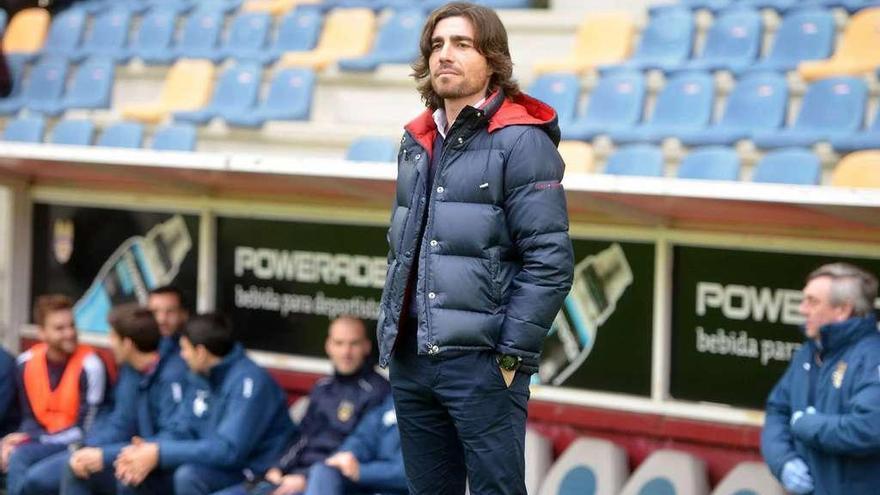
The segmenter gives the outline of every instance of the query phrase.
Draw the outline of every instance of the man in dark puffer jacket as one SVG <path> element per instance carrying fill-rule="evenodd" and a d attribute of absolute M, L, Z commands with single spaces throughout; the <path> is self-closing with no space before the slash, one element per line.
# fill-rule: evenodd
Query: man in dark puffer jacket
<path fill-rule="evenodd" d="M 564 166 L 555 146 L 559 138 L 556 113 L 550 107 L 521 93 L 513 79 L 505 28 L 493 10 L 464 3 L 450 3 L 433 12 L 424 26 L 420 44 L 421 57 L 413 66 L 427 110 L 407 126 L 400 150 L 397 190 L 389 232 L 389 267 L 380 309 L 378 332 L 381 366 L 389 366 L 410 493 L 463 493 L 466 477 L 472 494 L 525 494 L 523 451 L 529 378 L 537 369 L 542 343 L 571 285 L 573 258 L 562 179 Z"/>

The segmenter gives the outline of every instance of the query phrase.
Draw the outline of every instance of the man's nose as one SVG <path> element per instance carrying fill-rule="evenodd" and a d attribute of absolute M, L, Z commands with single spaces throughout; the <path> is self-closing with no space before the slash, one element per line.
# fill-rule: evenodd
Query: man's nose
<path fill-rule="evenodd" d="M 441 61 L 451 61 L 451 53 L 450 44 L 444 43 L 441 47 L 439 53 L 439 57 Z"/>

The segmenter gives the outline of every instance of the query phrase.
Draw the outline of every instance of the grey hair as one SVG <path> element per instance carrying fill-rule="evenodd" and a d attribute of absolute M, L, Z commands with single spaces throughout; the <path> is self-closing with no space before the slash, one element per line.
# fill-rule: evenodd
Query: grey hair
<path fill-rule="evenodd" d="M 874 310 L 874 305 L 878 292 L 878 279 L 872 274 L 854 265 L 847 263 L 839 262 L 824 265 L 811 272 L 807 278 L 807 282 L 820 277 L 827 277 L 831 278 L 830 303 L 835 306 L 851 303 L 853 316 L 863 317 L 871 314 Z"/>

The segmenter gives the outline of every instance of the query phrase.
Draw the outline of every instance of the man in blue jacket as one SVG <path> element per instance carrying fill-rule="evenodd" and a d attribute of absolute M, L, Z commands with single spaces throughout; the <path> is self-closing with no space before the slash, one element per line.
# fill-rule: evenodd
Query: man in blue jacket
<path fill-rule="evenodd" d="M 67 495 L 98 493 L 115 493 L 117 484 L 112 465 L 121 449 L 135 437 L 151 437 L 168 428 L 181 401 L 188 374 L 188 368 L 178 354 L 159 351 L 162 335 L 151 310 L 133 305 L 125 305 L 114 309 L 110 315 L 110 344 L 116 361 L 121 364 L 119 377 L 115 390 L 116 401 L 112 413 L 97 424 L 92 433 L 86 438 L 85 447 L 63 456 L 60 468 L 64 470 L 61 492 Z M 28 493 L 39 494 L 52 492 L 45 487 Z"/>
<path fill-rule="evenodd" d="M 8 434 L 17 430 L 21 419 L 19 409 L 15 359 L 4 349 L 0 347 L 0 438 Z"/>
<path fill-rule="evenodd" d="M 389 232 L 389 265 L 378 317 L 380 365 L 389 366 L 410 493 L 463 493 L 467 479 L 472 494 L 525 494 L 524 447 L 530 375 L 537 370 L 544 339 L 571 286 L 573 263 L 565 195 L 561 183 L 565 167 L 556 149 L 560 134 L 554 109 L 522 93 L 514 80 L 505 27 L 492 9 L 454 1 L 432 12 L 421 33 L 419 58 L 412 67 L 426 111 L 406 126 L 398 157 L 397 188 Z"/>
<path fill-rule="evenodd" d="M 785 374 L 769 395 L 761 441 L 762 454 L 771 471 L 790 493 L 826 495 L 876 495 L 880 482 L 880 343 L 874 307 L 878 289 L 877 278 L 861 269 L 845 263 L 823 265 L 809 275 L 799 310 L 806 319 L 804 328 L 807 340 L 794 356 Z"/>
<path fill-rule="evenodd" d="M 307 495 L 340 495 L 359 493 L 390 495 L 404 495 L 408 493 L 393 398 L 389 395 L 383 403 L 369 411 L 359 423 L 354 432 L 347 438 L 338 451 L 323 462 L 313 465 L 309 473 Z"/>
<path fill-rule="evenodd" d="M 116 493 L 173 493 L 180 495 L 208 494 L 262 474 L 272 466 L 295 430 L 287 412 L 285 395 L 268 373 L 247 357 L 242 346 L 235 342 L 231 325 L 223 315 L 211 313 L 197 316 L 187 323 L 180 340 L 181 354 L 191 371 L 189 385 L 170 429 L 144 441 L 137 441 L 122 450 L 115 463 L 115 474 L 125 487 Z"/>

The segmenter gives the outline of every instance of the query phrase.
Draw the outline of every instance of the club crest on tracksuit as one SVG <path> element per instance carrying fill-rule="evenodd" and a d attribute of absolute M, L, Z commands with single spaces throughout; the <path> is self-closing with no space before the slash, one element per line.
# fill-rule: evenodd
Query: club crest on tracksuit
<path fill-rule="evenodd" d="M 198 417 L 202 417 L 206 413 L 208 409 L 207 399 L 208 395 L 208 391 L 202 390 L 196 391 L 196 396 L 193 402 L 193 414 Z"/>
<path fill-rule="evenodd" d="M 344 423 L 350 421 L 354 413 L 354 404 L 350 401 L 346 400 L 342 400 L 339 405 L 337 409 L 337 417 L 340 421 Z"/>
<path fill-rule="evenodd" d="M 836 368 L 832 375 L 832 384 L 836 389 L 840 389 L 847 369 L 847 363 L 842 361 L 838 363 Z"/>

